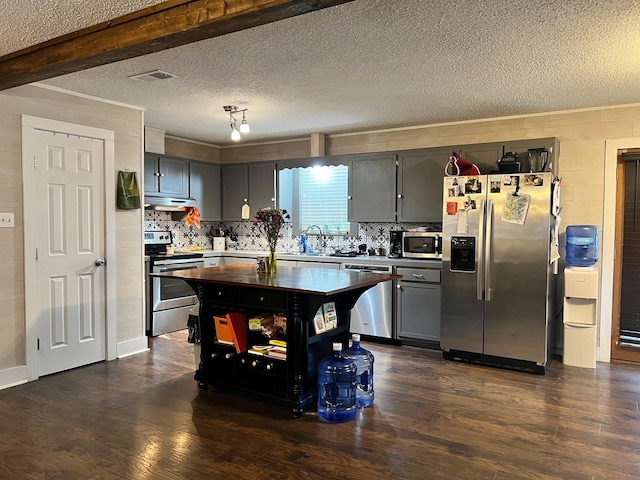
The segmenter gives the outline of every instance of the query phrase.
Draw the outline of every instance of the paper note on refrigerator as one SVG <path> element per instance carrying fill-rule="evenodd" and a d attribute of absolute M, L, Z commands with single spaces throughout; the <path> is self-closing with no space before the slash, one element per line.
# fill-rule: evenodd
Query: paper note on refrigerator
<path fill-rule="evenodd" d="M 462 210 L 458 213 L 457 224 L 457 229 L 456 233 L 459 235 L 464 235 L 468 234 L 468 210 Z"/>
<path fill-rule="evenodd" d="M 505 222 L 518 224 L 520 225 L 524 225 L 528 211 L 531 199 L 531 196 L 527 194 L 518 194 L 508 193 L 506 196 L 505 202 L 502 213 L 501 220 Z"/>

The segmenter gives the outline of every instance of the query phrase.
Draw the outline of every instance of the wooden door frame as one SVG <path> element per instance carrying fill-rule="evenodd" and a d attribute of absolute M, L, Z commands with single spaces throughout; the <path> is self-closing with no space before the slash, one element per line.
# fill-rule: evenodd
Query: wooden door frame
<path fill-rule="evenodd" d="M 624 217 L 625 191 L 625 175 L 624 162 L 622 156 L 623 153 L 640 153 L 640 148 L 626 149 L 618 152 L 616 167 L 617 178 L 616 193 L 616 209 L 615 216 L 616 220 L 615 231 L 615 254 L 614 259 L 613 282 L 612 322 L 611 343 L 611 358 L 617 360 L 624 360 L 640 362 L 640 349 L 618 346 L 619 333 L 620 329 L 620 311 L 623 255 Z"/>
<path fill-rule="evenodd" d="M 104 299 L 105 317 L 105 348 L 107 360 L 116 359 L 116 276 L 115 267 L 116 261 L 115 242 L 115 176 L 113 175 L 115 159 L 114 150 L 114 131 L 26 115 L 21 115 L 22 143 L 23 212 L 36 212 L 34 196 L 29 194 L 34 182 L 33 158 L 27 158 L 27 149 L 25 145 L 29 132 L 38 129 L 94 138 L 102 140 L 104 144 L 103 180 L 104 184 L 104 238 L 106 266 Z M 38 347 L 37 302 L 30 299 L 37 292 L 35 279 L 37 274 L 37 266 L 35 257 L 36 239 L 38 232 L 37 219 L 32 215 L 24 214 L 24 270 L 25 328 L 27 381 L 39 379 L 38 356 Z"/>
<path fill-rule="evenodd" d="M 604 191 L 602 239 L 599 311 L 599 328 L 597 361 L 611 362 L 612 340 L 612 324 L 614 297 L 614 275 L 616 232 L 616 220 L 617 182 L 616 175 L 619 154 L 626 150 L 640 147 L 640 137 L 629 137 L 625 138 L 605 140 Z"/>

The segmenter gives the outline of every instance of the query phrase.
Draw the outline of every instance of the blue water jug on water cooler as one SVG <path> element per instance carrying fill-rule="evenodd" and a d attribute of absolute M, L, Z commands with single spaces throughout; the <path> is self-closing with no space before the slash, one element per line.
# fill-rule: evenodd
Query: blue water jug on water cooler
<path fill-rule="evenodd" d="M 356 388 L 356 375 L 357 367 L 353 360 L 345 358 L 342 354 L 342 344 L 337 342 L 333 344 L 333 355 L 325 358 L 318 364 L 318 394 L 317 411 L 320 418 L 326 421 L 336 423 L 349 421 L 355 417 L 357 413 Z"/>
<path fill-rule="evenodd" d="M 599 228 L 594 225 L 575 225 L 566 227 L 566 260 L 569 265 L 573 267 L 590 267 L 597 263 L 598 257 L 598 240 Z"/>
<path fill-rule="evenodd" d="M 353 360 L 356 364 L 357 371 L 356 392 L 357 405 L 361 408 L 370 406 L 373 402 L 374 398 L 374 378 L 373 374 L 374 356 L 370 351 L 360 346 L 360 334 L 352 334 L 352 344 L 351 348 L 345 350 L 343 354 L 346 358 Z"/>

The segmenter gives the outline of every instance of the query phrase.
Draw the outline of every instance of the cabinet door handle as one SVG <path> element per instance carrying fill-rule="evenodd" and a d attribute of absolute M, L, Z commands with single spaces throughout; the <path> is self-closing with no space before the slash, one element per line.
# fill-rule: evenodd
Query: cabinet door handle
<path fill-rule="evenodd" d="M 414 274 L 416 273 L 412 274 L 414 278 L 423 279 L 424 279 L 424 278 L 423 274 Z"/>
<path fill-rule="evenodd" d="M 157 177 L 161 176 L 162 175 L 158 172 L 156 172 L 153 174 Z"/>
<path fill-rule="evenodd" d="M 352 196 L 350 195 L 346 198 L 349 200 L 353 199 L 352 198 Z"/>
<path fill-rule="evenodd" d="M 218 291 L 217 294 L 218 297 L 220 297 L 224 294 L 223 293 L 222 291 Z"/>
<path fill-rule="evenodd" d="M 164 176 L 164 173 L 160 173 L 159 176 L 162 177 Z"/>
<path fill-rule="evenodd" d="M 264 302 L 265 301 L 265 297 L 261 296 L 259 299 L 260 302 Z"/>
<path fill-rule="evenodd" d="M 402 199 L 402 194 L 398 194 L 397 197 L 398 199 Z"/>
<path fill-rule="evenodd" d="M 402 287 L 400 284 L 397 284 L 396 287 L 399 291 Z"/>

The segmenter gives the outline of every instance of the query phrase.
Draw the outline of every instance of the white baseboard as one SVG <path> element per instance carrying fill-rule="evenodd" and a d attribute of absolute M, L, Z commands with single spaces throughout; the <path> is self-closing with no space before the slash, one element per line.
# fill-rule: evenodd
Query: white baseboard
<path fill-rule="evenodd" d="M 127 341 L 118 343 L 116 347 L 116 354 L 117 358 L 122 358 L 141 353 L 146 352 L 150 350 L 148 346 L 148 337 L 144 336 L 137 339 Z"/>
<path fill-rule="evenodd" d="M 24 366 L 13 367 L 5 370 L 0 371 L 0 390 L 3 389 L 8 388 L 27 383 L 27 369 L 26 365 Z"/>

